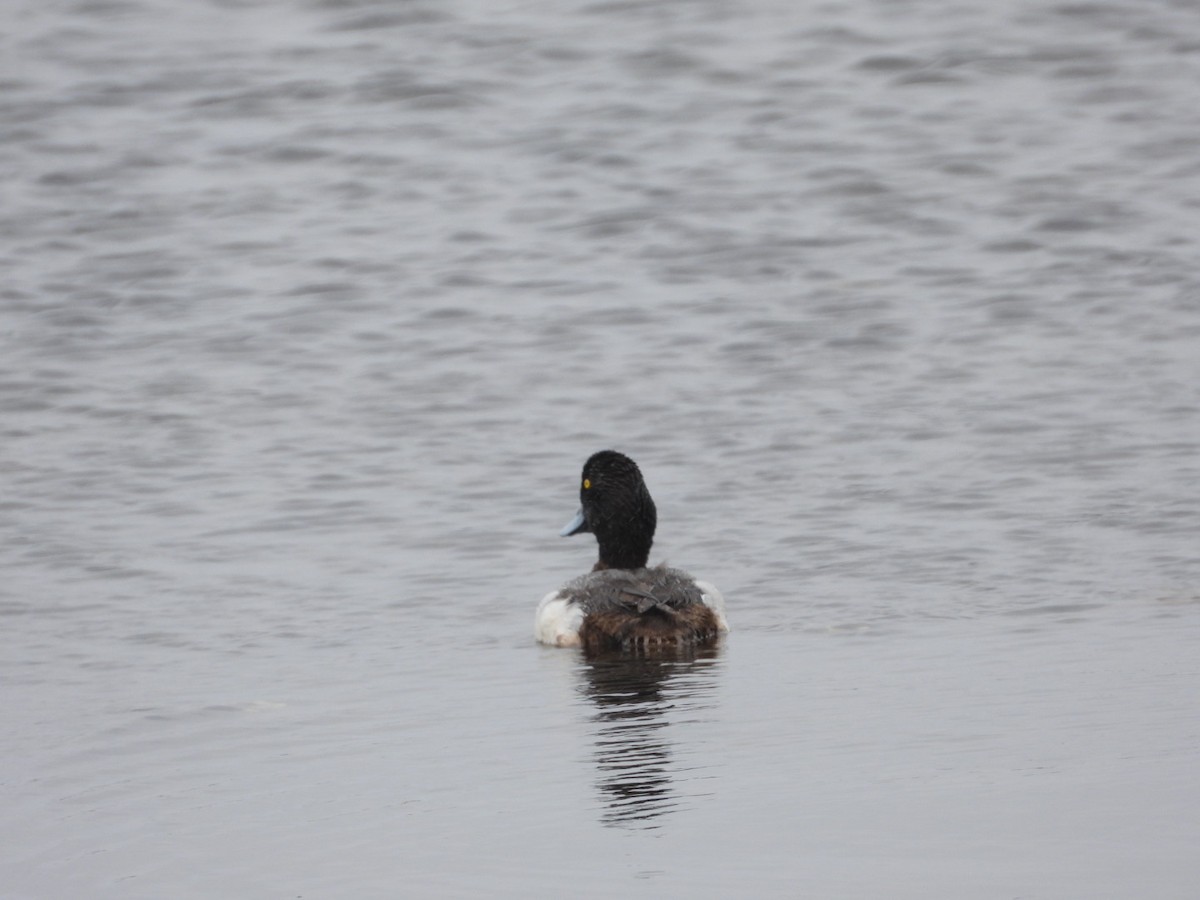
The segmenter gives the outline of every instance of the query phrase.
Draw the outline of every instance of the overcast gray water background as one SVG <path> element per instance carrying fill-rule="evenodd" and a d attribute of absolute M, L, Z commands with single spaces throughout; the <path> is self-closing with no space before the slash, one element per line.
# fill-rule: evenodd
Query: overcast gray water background
<path fill-rule="evenodd" d="M 1200 823 L 1200 6 L 1194 2 L 406 2 L 4 2 L 0 34 L 0 896 L 7 898 L 516 896 L 1195 897 Z M 611 445 L 639 460 L 661 511 L 655 555 L 715 582 L 727 595 L 733 633 L 718 651 L 691 660 L 593 661 L 532 643 L 532 611 L 542 594 L 590 566 L 595 545 L 556 537 L 576 506 L 576 475 L 588 453 Z"/>

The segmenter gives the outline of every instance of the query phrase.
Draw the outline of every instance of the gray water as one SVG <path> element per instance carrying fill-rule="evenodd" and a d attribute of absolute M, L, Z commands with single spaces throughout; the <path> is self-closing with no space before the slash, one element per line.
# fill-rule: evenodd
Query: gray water
<path fill-rule="evenodd" d="M 1194 897 L 1200 829 L 1200 9 L 1195 2 L 530 2 L 6 1 L 0 28 L 0 890 L 3 898 L 459 896 Z M 655 554 L 722 587 L 734 631 L 717 651 L 689 659 L 592 660 L 532 643 L 532 613 L 541 595 L 591 566 L 595 544 L 556 536 L 576 507 L 576 477 L 585 456 L 606 446 L 638 459 L 660 507 Z"/>

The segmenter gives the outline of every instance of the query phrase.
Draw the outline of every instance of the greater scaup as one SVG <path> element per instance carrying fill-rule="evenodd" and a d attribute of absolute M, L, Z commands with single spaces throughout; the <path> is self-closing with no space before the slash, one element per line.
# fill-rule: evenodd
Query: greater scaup
<path fill-rule="evenodd" d="M 582 467 L 579 513 L 560 533 L 563 537 L 591 531 L 596 537 L 600 554 L 593 570 L 543 598 L 536 612 L 534 633 L 540 643 L 557 646 L 582 646 L 587 652 L 704 645 L 728 630 L 723 597 L 711 584 L 698 581 L 685 572 L 664 566 L 646 567 L 658 517 L 655 506 L 636 463 L 621 453 L 606 449 L 592 455 Z"/>

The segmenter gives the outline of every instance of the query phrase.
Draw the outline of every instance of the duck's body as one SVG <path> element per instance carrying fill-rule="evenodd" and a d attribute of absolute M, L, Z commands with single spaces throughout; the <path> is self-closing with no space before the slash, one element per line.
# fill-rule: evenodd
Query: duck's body
<path fill-rule="evenodd" d="M 658 566 L 633 570 L 600 570 L 583 575 L 544 597 L 539 605 L 535 621 L 535 635 L 541 643 L 555 646 L 582 647 L 590 653 L 621 649 L 708 644 L 728 630 L 722 597 L 716 588 L 677 569 Z"/>
<path fill-rule="evenodd" d="M 582 647 L 588 652 L 705 645 L 728 630 L 722 595 L 709 583 L 698 581 L 685 572 L 664 566 L 646 567 L 656 523 L 656 509 L 635 462 L 613 450 L 595 453 L 584 466 L 580 492 L 582 509 L 562 532 L 563 536 L 589 531 L 597 535 L 600 557 L 593 570 L 543 598 L 536 613 L 534 632 L 538 642 L 555 646 Z"/>

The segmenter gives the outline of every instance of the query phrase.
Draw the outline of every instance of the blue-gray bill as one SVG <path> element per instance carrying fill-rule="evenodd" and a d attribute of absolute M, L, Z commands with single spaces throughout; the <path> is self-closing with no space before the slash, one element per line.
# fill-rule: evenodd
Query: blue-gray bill
<path fill-rule="evenodd" d="M 587 530 L 587 523 L 582 507 L 570 522 L 561 529 L 560 536 L 570 536 Z"/>

